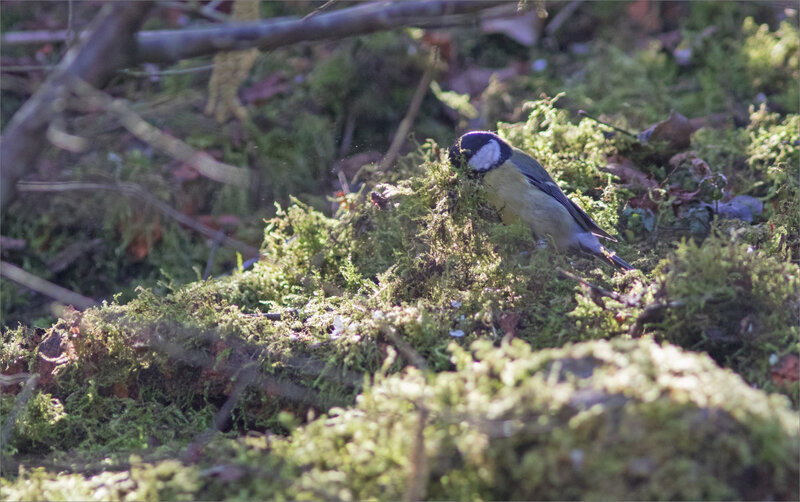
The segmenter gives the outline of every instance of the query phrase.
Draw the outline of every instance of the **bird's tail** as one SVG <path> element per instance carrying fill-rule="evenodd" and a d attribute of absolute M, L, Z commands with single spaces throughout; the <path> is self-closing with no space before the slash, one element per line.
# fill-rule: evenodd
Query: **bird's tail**
<path fill-rule="evenodd" d="M 574 247 L 579 249 L 582 252 L 596 257 L 617 268 L 624 270 L 632 270 L 635 268 L 617 255 L 614 251 L 607 248 L 600 243 L 596 235 L 588 232 L 576 234 Z"/>
<path fill-rule="evenodd" d="M 634 267 L 633 267 L 613 251 L 603 246 L 602 245 L 600 252 L 594 255 L 619 269 L 626 270 L 634 270 Z"/>

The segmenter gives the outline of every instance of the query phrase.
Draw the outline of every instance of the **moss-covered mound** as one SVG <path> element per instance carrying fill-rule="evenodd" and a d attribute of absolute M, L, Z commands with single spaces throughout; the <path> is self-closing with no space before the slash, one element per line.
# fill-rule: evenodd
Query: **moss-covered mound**
<path fill-rule="evenodd" d="M 785 173 L 788 187 L 796 187 L 788 167 L 798 150 L 779 140 L 761 148 L 754 142 L 768 131 L 796 140 L 795 117 L 770 117 L 754 110 L 747 169 L 732 179 L 775 206 L 749 222 L 715 217 L 690 166 L 701 165 L 688 156 L 670 168 L 656 147 L 606 135 L 588 119 L 574 125 L 551 98 L 529 104 L 528 121 L 500 126 L 500 134 L 544 161 L 560 184 L 605 228 L 621 236 L 613 249 L 641 270 L 621 273 L 590 259 L 541 247 L 524 226 L 504 226 L 486 200 L 480 180 L 448 164 L 440 146 L 428 141 L 388 173 L 365 172 L 361 190 L 339 198 L 340 210 L 331 218 L 297 201 L 267 223 L 262 259 L 250 270 L 177 288 L 164 284 L 165 294 L 143 289 L 128 304 L 111 303 L 80 313 L 71 310 L 49 329 L 20 328 L 4 331 L 0 359 L 6 392 L 0 398 L 3 417 L 3 473 L 9 492 L 24 498 L 85 498 L 94 485 L 103 498 L 231 498 L 347 498 L 421 496 L 440 498 L 780 498 L 797 496 L 797 433 L 788 422 L 796 416 L 784 399 L 766 394 L 777 390 L 797 401 L 796 379 L 790 371 L 775 379 L 775 362 L 794 357 L 800 335 L 794 322 L 800 285 L 794 251 L 797 220 L 788 212 L 795 199 L 776 180 Z M 688 185 L 642 191 L 635 186 L 619 187 L 606 165 L 626 154 L 633 160 L 628 168 L 665 185 L 678 178 Z M 630 339 L 653 336 L 711 356 L 760 390 L 754 390 L 704 358 Z M 698 152 L 709 151 L 720 135 L 696 135 Z M 479 363 L 470 364 L 462 351 L 476 341 Z M 74 472 L 72 488 L 52 480 L 61 471 Z M 429 371 L 393 377 L 410 362 Z M 4 379 L 27 372 L 39 376 L 26 384 Z M 698 234 L 687 222 L 695 216 L 706 224 Z M 228 437 L 201 448 L 218 429 Z M 262 435 L 286 434 L 307 421 L 292 439 Z M 589 340 L 614 340 L 612 344 L 568 345 Z M 414 440 L 421 415 L 424 441 Z M 726 143 L 731 156 L 748 155 Z M 372 389 L 356 401 L 365 384 Z M 719 164 L 709 176 L 730 166 Z"/>
<path fill-rule="evenodd" d="M 26 472 L 14 483 L 3 487 L 7 500 L 64 499 L 223 499 L 356 500 L 363 499 L 396 500 L 409 496 L 442 500 L 623 499 L 748 499 L 793 500 L 798 498 L 798 423 L 785 398 L 756 392 L 732 372 L 719 369 L 711 359 L 647 340 L 610 342 L 598 341 L 536 352 L 519 340 L 495 349 L 487 340 L 474 343 L 472 354 L 454 344 L 450 347 L 456 370 L 426 375 L 415 368 L 393 376 L 379 375 L 351 409 L 336 409 L 284 438 L 255 437 L 216 441 L 197 454 L 197 462 L 138 463 L 124 471 L 91 477 L 72 475 L 49 480 L 43 472 Z"/>

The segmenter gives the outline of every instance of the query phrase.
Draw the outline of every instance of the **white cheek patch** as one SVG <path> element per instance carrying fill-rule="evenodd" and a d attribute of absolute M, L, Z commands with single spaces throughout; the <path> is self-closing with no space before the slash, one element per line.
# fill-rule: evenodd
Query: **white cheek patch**
<path fill-rule="evenodd" d="M 480 171 L 488 170 L 495 167 L 501 156 L 501 152 L 500 145 L 494 140 L 490 140 L 473 155 L 468 164 L 473 170 Z"/>

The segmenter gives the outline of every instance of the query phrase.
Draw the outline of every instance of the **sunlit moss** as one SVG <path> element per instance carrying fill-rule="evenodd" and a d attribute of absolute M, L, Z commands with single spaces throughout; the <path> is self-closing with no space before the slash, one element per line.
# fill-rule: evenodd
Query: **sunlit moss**
<path fill-rule="evenodd" d="M 103 479 L 108 485 L 105 498 L 117 501 L 126 492 L 160 499 L 193 498 L 397 500 L 410 493 L 433 500 L 590 499 L 796 499 L 798 492 L 798 423 L 785 398 L 755 391 L 730 372 L 721 370 L 707 357 L 648 340 L 583 343 L 558 349 L 533 352 L 528 344 L 516 340 L 497 349 L 485 339 L 472 345 L 472 353 L 454 344 L 449 349 L 456 370 L 427 375 L 415 368 L 390 377 L 380 373 L 350 409 L 336 408 L 283 438 L 258 435 L 216 440 L 189 465 L 176 462 L 142 463 L 132 458 L 132 467 L 115 474 L 56 476 L 45 471 L 23 471 L 15 482 L 3 481 L 7 500 L 31 500 L 77 493 L 81 499 Z M 420 487 L 418 492 L 408 492 L 412 483 Z"/>
<path fill-rule="evenodd" d="M 693 242 L 682 243 L 676 250 L 674 255 L 654 273 L 658 284 L 657 301 L 672 305 L 658 326 L 665 339 L 690 349 L 707 351 L 719 362 L 734 369 L 748 381 L 759 387 L 776 390 L 770 379 L 770 359 L 796 352 L 800 346 L 800 330 L 796 322 L 800 309 L 800 270 L 796 265 L 779 260 L 727 236 L 708 238 L 701 247 Z M 796 388 L 785 387 L 797 400 Z"/>

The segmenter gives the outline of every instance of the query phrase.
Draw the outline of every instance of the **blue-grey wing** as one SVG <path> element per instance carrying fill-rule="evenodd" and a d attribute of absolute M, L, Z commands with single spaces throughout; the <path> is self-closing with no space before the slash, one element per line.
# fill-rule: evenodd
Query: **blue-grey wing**
<path fill-rule="evenodd" d="M 564 194 L 562 190 L 558 187 L 544 168 L 534 159 L 523 152 L 515 150 L 510 158 L 510 160 L 520 171 L 533 186 L 554 198 L 564 206 L 579 225 L 582 228 L 588 232 L 613 241 L 617 240 L 597 225 L 586 212 Z"/>

